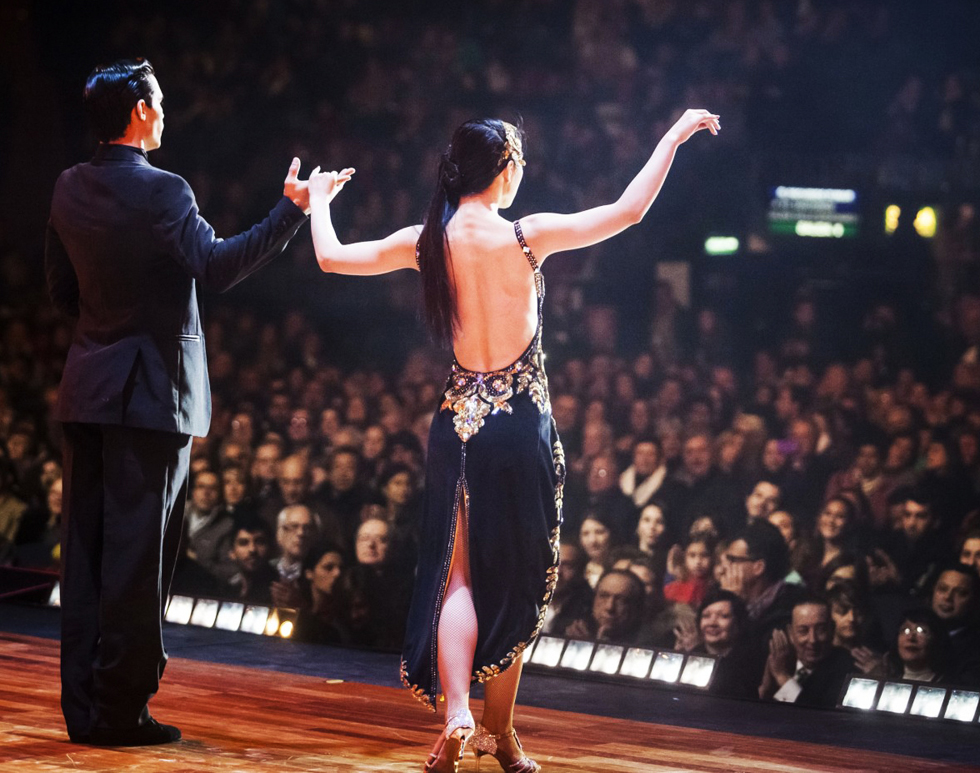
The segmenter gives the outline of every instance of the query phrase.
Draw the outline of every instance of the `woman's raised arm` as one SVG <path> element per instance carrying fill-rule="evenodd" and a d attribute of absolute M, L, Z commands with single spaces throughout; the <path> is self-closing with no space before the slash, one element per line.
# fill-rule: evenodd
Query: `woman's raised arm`
<path fill-rule="evenodd" d="M 539 213 L 521 219 L 522 230 L 529 244 L 540 261 L 552 253 L 587 247 L 614 236 L 642 219 L 657 196 L 669 171 L 677 148 L 698 131 L 705 129 L 716 135 L 720 129 L 719 116 L 706 110 L 688 109 L 661 140 L 648 161 L 616 202 L 571 214 Z"/>
<path fill-rule="evenodd" d="M 338 239 L 331 220 L 329 204 L 355 172 L 351 167 L 338 172 L 320 172 L 318 167 L 311 173 L 309 184 L 311 215 L 311 230 L 317 262 L 322 271 L 350 275 L 376 275 L 407 268 L 416 269 L 415 250 L 421 226 L 406 227 L 380 240 L 343 244 Z"/>

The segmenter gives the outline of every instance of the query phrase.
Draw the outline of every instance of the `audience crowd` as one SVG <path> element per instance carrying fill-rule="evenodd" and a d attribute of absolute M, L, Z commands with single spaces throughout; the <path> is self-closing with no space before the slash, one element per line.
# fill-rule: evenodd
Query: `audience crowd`
<path fill-rule="evenodd" d="M 708 653 L 720 659 L 712 690 L 729 696 L 833 706 L 847 672 L 980 687 L 980 291 L 975 217 L 962 211 L 966 226 L 937 244 L 934 289 L 918 317 L 887 297 L 859 298 L 857 314 L 806 286 L 766 325 L 705 303 L 684 308 L 668 281 L 645 287 L 644 344 L 625 354 L 617 332 L 631 322 L 596 298 L 577 298 L 560 262 L 550 263 L 545 333 L 552 406 L 568 462 L 559 582 L 544 628 L 548 634 Z M 608 198 L 622 182 L 605 170 L 633 171 L 678 106 L 698 97 L 723 115 L 728 148 L 761 149 L 770 127 L 797 125 L 800 92 L 789 90 L 817 63 L 847 55 L 868 68 L 884 54 L 867 41 L 891 39 L 888 3 L 673 2 L 502 2 L 495 29 L 438 24 L 441 2 L 411 15 L 392 2 L 382 23 L 348 3 L 242 3 L 250 34 L 238 34 L 230 17 L 213 28 L 197 28 L 193 11 L 141 27 L 170 100 L 185 107 L 168 118 L 167 156 L 180 161 L 220 233 L 231 233 L 254 203 L 248 180 L 269 177 L 279 159 L 254 147 L 273 132 L 358 167 L 359 203 L 348 212 L 343 238 L 368 238 L 411 221 L 424 202 L 440 140 L 472 104 L 522 105 L 540 164 L 528 164 L 530 208 L 583 207 Z M 415 564 L 427 431 L 448 371 L 447 354 L 422 347 L 404 352 L 386 368 L 340 361 L 310 308 L 284 303 L 262 311 L 214 299 L 204 312 L 215 412 L 209 437 L 194 440 L 183 545 L 172 591 L 299 610 L 295 635 L 305 640 L 391 649 L 401 645 Z M 0 564 L 57 569 L 61 518 L 60 429 L 49 417 L 72 330 L 33 290 L 16 255 L 7 253 L 0 299 Z M 977 72 L 909 73 L 890 102 L 888 130 L 870 146 L 873 153 L 912 152 L 923 143 L 962 170 L 980 157 Z M 246 100 L 264 105 L 268 122 L 227 138 L 217 158 L 206 138 Z M 124 39 L 138 23 L 122 14 L 111 34 Z M 638 263 L 649 246 L 626 240 Z M 410 338 L 393 329 L 394 348 Z"/>

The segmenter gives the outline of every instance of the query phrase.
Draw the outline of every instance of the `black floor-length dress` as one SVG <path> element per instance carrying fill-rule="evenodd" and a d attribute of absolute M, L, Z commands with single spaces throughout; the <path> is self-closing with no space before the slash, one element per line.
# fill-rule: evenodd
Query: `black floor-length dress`
<path fill-rule="evenodd" d="M 509 367 L 485 373 L 466 370 L 454 360 L 442 405 L 432 423 L 429 438 L 424 506 L 420 528 L 419 561 L 401 665 L 401 680 L 421 702 L 434 710 L 437 690 L 437 634 L 456 533 L 457 513 L 462 500 L 467 521 L 471 584 L 478 629 L 472 680 L 482 682 L 496 676 L 513 664 L 540 632 L 557 580 L 562 497 L 565 468 L 563 451 L 552 417 L 541 345 L 544 280 L 533 254 L 524 241 L 519 222 L 514 222 L 516 237 L 533 271 L 538 301 L 537 331 L 524 353 Z"/>

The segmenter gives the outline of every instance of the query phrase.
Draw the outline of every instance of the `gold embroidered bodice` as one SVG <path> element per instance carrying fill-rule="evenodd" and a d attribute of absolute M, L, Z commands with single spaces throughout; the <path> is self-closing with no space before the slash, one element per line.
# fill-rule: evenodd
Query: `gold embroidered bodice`
<path fill-rule="evenodd" d="M 513 413 L 510 399 L 526 390 L 541 413 L 551 409 L 541 347 L 542 310 L 545 291 L 544 280 L 536 259 L 524 239 L 519 220 L 513 225 L 518 241 L 533 271 L 537 300 L 537 328 L 531 342 L 523 354 L 512 364 L 505 368 L 488 372 L 471 371 L 464 368 L 454 359 L 448 384 L 440 410 L 450 410 L 455 414 L 454 425 L 457 433 L 464 443 L 474 436 L 484 424 L 487 416 L 498 412 Z"/>

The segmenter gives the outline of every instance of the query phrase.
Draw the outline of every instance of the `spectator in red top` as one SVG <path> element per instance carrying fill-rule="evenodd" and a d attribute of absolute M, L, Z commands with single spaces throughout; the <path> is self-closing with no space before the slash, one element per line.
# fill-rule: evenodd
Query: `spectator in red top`
<path fill-rule="evenodd" d="M 684 553 L 683 576 L 667 584 L 664 589 L 664 596 L 667 600 L 687 604 L 695 608 L 699 606 L 713 580 L 713 573 L 715 540 L 708 536 L 696 535 L 689 540 Z"/>

